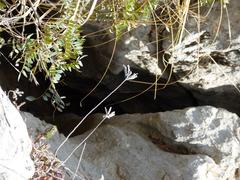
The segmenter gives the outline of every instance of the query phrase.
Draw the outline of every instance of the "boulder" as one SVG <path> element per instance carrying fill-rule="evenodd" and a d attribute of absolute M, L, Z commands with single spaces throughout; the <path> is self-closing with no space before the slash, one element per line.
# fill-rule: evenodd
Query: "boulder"
<path fill-rule="evenodd" d="M 1 88 L 0 89 L 0 145 L 1 143 L 0 152 L 0 180 L 24 180 L 28 179 L 32 177 L 35 170 L 33 163 L 31 159 L 30 154 L 32 150 L 32 143 L 28 135 L 27 129 L 25 123 L 17 109 L 15 108 Z"/>
<path fill-rule="evenodd" d="M 216 45 L 220 43 L 210 44 L 208 40 L 204 38 L 209 34 L 205 31 L 199 33 L 193 34 L 188 35 L 181 44 L 175 46 L 171 51 L 171 56 L 169 60 L 172 64 L 174 68 L 173 69 L 174 74 L 179 83 L 189 91 L 197 101 L 199 105 L 211 105 L 217 107 L 221 107 L 227 109 L 232 112 L 239 113 L 240 103 L 240 69 L 239 58 L 240 37 L 232 41 L 232 45 L 227 49 L 217 49 Z M 198 38 L 202 39 L 199 45 L 196 43 Z"/>
<path fill-rule="evenodd" d="M 201 19 L 200 28 L 201 26 L 201 32 L 199 32 L 195 17 L 189 17 L 186 26 L 187 31 L 184 35 L 182 42 L 169 49 L 165 48 L 171 43 L 168 39 L 163 42 L 166 52 L 171 57 L 167 60 L 173 66 L 173 73 L 177 81 L 191 93 L 199 105 L 209 105 L 226 109 L 239 115 L 240 103 L 240 46 L 239 25 L 240 18 L 238 14 L 240 7 L 238 0 L 230 0 L 226 7 L 222 7 L 223 14 L 221 18 L 221 6 L 220 2 L 217 2 L 213 5 L 211 11 L 209 6 L 201 8 L 201 15 L 206 18 Z M 218 25 L 220 22 L 219 31 L 218 30 Z M 208 16 L 205 15 L 209 12 Z"/>
<path fill-rule="evenodd" d="M 223 109 L 206 106 L 194 107 L 181 110 L 177 110 L 157 113 L 143 114 L 127 114 L 113 117 L 98 128 L 86 142 L 86 147 L 84 151 L 82 147 L 75 151 L 71 157 L 64 165 L 74 173 L 83 150 L 83 155 L 80 164 L 76 179 L 130 179 L 134 180 L 143 179 L 169 179 L 176 180 L 180 179 L 189 180 L 193 179 L 197 180 L 208 179 L 215 180 L 236 179 L 240 177 L 237 175 L 240 165 L 240 120 L 238 116 Z M 57 157 L 64 161 L 72 151 L 92 130 L 81 135 L 70 138 L 60 150 Z M 51 147 L 53 152 L 57 149 L 60 143 L 64 140 L 63 136 L 56 134 L 57 139 L 50 140 Z M 92 117 L 96 120 L 102 120 L 103 114 L 96 114 Z M 31 119 L 32 117 L 27 116 L 27 122 Z M 34 122 L 39 121 L 35 117 Z M 41 123 L 36 126 L 40 127 Z"/>
<path fill-rule="evenodd" d="M 240 25 L 239 23 L 240 17 L 239 18 L 240 5 L 238 0 L 227 0 L 223 2 L 217 1 L 216 0 L 214 4 L 209 4 L 201 8 L 201 16 L 200 29 L 208 32 L 211 34 L 212 38 L 209 42 L 213 42 L 213 40 L 219 41 L 221 43 L 217 44 L 217 49 L 225 49 L 229 47 L 232 43 L 231 41 L 238 38 Z M 186 29 L 190 32 L 198 32 L 198 23 L 200 23 L 196 21 L 196 17 L 189 17 L 186 24 Z M 226 3 L 224 7 L 223 3 Z"/>

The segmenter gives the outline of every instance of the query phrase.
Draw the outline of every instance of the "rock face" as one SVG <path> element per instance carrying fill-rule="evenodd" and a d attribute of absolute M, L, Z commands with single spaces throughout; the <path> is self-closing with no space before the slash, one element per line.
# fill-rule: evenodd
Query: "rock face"
<path fill-rule="evenodd" d="M 86 34 L 87 46 L 92 47 L 88 54 L 90 56 L 87 61 L 83 60 L 83 63 L 87 63 L 84 65 L 88 66 L 88 71 L 83 74 L 90 76 L 93 75 L 95 78 L 99 72 L 104 71 L 107 67 L 110 61 L 109 71 L 113 74 L 118 75 L 123 69 L 123 64 L 146 71 L 152 74 L 162 75 L 162 70 L 158 67 L 158 61 L 156 57 L 156 51 L 157 53 L 155 38 L 156 34 L 152 30 L 152 25 L 143 25 L 136 28 L 128 32 L 124 32 L 121 38 L 115 43 L 115 39 L 114 35 L 102 29 L 108 29 L 109 25 L 105 24 L 97 23 L 88 23 L 82 28 L 84 29 L 83 33 Z M 96 36 L 90 36 L 97 32 L 101 32 L 101 34 Z M 96 68 L 90 69 L 96 66 L 100 68 L 96 69 Z M 101 35 L 103 31 L 105 35 Z M 90 68 L 88 64 L 91 64 Z M 112 55 L 112 60 L 110 59 Z"/>
<path fill-rule="evenodd" d="M 201 32 L 197 31 L 197 26 L 195 18 L 188 18 L 186 25 L 187 32 L 182 42 L 169 49 L 164 48 L 170 56 L 168 60 L 172 66 L 174 75 L 180 84 L 190 92 L 198 103 L 198 105 L 211 105 L 217 107 L 221 107 L 235 113 L 240 114 L 239 110 L 240 108 L 240 60 L 240 45 L 239 26 L 240 16 L 235 12 L 239 12 L 240 8 L 238 0 L 231 0 L 227 6 L 227 8 L 223 8 L 223 16 L 221 17 L 221 3 L 215 3 L 210 13 L 201 23 Z M 209 5 L 207 8 L 203 8 L 201 12 L 204 17 L 209 10 Z M 165 48 L 170 42 L 166 41 L 163 43 Z M 221 25 L 219 31 L 217 30 L 219 22 Z M 222 18 L 222 21 L 216 20 L 221 18 Z M 229 28 L 229 22 L 231 26 Z M 227 15 L 228 12 L 229 18 Z"/>
<path fill-rule="evenodd" d="M 176 77 L 179 81 L 187 90 L 191 92 L 194 98 L 195 98 L 199 105 L 212 105 L 216 107 L 221 107 L 227 109 L 232 112 L 239 114 L 240 102 L 240 68 L 239 59 L 240 37 L 232 41 L 232 45 L 227 49 L 217 49 L 217 45 L 221 43 L 220 42 L 212 44 L 209 44 L 208 33 L 203 31 L 203 32 L 187 36 L 182 43 L 170 50 L 172 55 L 169 60 L 174 66 L 173 70 Z M 201 39 L 200 45 L 197 43 L 197 39 Z"/>
<path fill-rule="evenodd" d="M 108 180 L 123 179 L 140 180 L 157 179 L 167 179 L 176 180 L 180 179 L 189 180 L 200 180 L 207 179 L 216 180 L 235 179 L 239 178 L 235 174 L 240 166 L 240 120 L 238 116 L 223 109 L 219 109 L 208 106 L 157 113 L 124 115 L 114 117 L 103 124 L 97 130 L 86 142 L 86 147 L 83 154 L 78 174 L 76 179 L 101 179 L 101 176 Z M 84 134 L 69 139 L 59 152 L 58 157 L 64 161 L 71 152 L 91 131 L 91 130 Z M 78 161 L 82 151 L 82 147 L 80 147 L 65 164 L 74 172 L 77 166 Z M 51 143 L 53 152 L 64 138 L 54 139 L 55 145 Z M 102 114 L 93 116 L 95 121 L 97 118 L 102 119 Z M 32 119 L 28 115 L 27 119 Z M 56 137 L 62 137 L 56 134 Z M 34 122 L 38 120 L 34 119 Z"/>
<path fill-rule="evenodd" d="M 30 157 L 30 154 L 32 149 L 32 145 L 29 137 L 27 131 L 26 125 L 18 111 L 11 103 L 8 98 L 0 87 L 0 180 L 25 180 L 31 178 L 34 172 L 34 168 L 33 163 Z"/>
<path fill-rule="evenodd" d="M 126 84 L 123 88 L 118 91 L 117 98 L 113 99 L 109 104 L 127 99 L 146 90 L 151 85 L 145 85 L 149 83 L 154 83 L 156 79 L 155 75 L 163 75 L 159 82 L 158 91 L 156 101 L 152 101 L 154 91 L 154 87 L 148 89 L 147 93 L 119 105 L 123 112 L 128 113 L 135 113 L 156 112 L 200 105 L 209 105 L 223 108 L 240 115 L 240 49 L 239 25 L 240 17 L 238 14 L 240 7 L 238 0 L 231 0 L 227 6 L 227 8 L 223 8 L 223 16 L 221 22 L 215 20 L 220 19 L 221 9 L 220 2 L 215 3 L 209 15 L 201 20 L 201 33 L 197 28 L 196 17 L 187 17 L 186 28 L 188 31 L 184 34 L 182 42 L 172 47 L 168 37 L 171 37 L 171 33 L 166 31 L 159 32 L 160 36 L 164 40 L 159 40 L 159 49 L 165 51 L 164 62 L 162 55 L 159 50 L 159 59 L 156 58 L 157 47 L 152 30 L 151 26 L 139 26 L 134 30 L 127 33 L 118 41 L 109 71 L 101 84 L 106 90 L 98 88 L 92 93 L 92 97 L 99 97 L 103 98 L 107 95 L 102 93 L 113 89 L 121 81 L 121 77 L 122 64 L 130 64 L 139 74 L 137 82 Z M 87 71 L 78 76 L 86 76 L 97 81 L 92 84 L 87 90 L 86 87 L 89 81 L 81 86 L 81 81 L 77 78 L 71 77 L 65 81 L 73 89 L 86 94 L 90 91 L 99 80 L 111 58 L 114 43 L 109 41 L 114 38 L 109 35 L 103 36 L 88 36 L 89 45 L 98 45 L 108 41 L 109 43 L 89 49 L 89 59 L 83 61 Z M 98 30 L 105 29 L 100 25 L 89 24 L 85 26 L 86 35 Z M 201 8 L 202 17 L 209 11 L 209 6 Z M 164 87 L 166 80 L 171 75 L 169 85 Z M 144 108 L 140 107 L 143 100 L 145 104 Z M 221 26 L 216 37 L 219 22 Z M 165 64 L 170 64 L 167 69 Z M 227 12 L 230 18 L 228 22 Z M 229 30 L 229 21 L 231 26 Z M 160 25 L 159 29 L 163 28 Z M 231 29 L 231 34 L 228 33 Z M 138 83 L 141 81 L 145 83 Z M 177 82 L 176 84 L 170 82 Z"/>
<path fill-rule="evenodd" d="M 217 46 L 218 49 L 223 49 L 228 48 L 230 44 L 231 46 L 231 41 L 238 38 L 240 25 L 239 23 L 240 17 L 239 18 L 240 5 L 238 0 L 232 0 L 228 1 L 224 1 L 227 3 L 225 7 L 222 6 L 222 3 L 218 2 L 214 3 L 210 10 L 210 6 L 203 7 L 201 10 L 201 15 L 205 17 L 201 19 L 201 30 L 204 30 L 208 32 L 212 35 L 213 39 L 211 40 L 215 39 L 220 42 Z M 192 18 L 189 18 L 187 23 L 186 25 L 186 29 L 191 32 L 198 32 L 198 28 L 197 24 L 196 19 Z"/>

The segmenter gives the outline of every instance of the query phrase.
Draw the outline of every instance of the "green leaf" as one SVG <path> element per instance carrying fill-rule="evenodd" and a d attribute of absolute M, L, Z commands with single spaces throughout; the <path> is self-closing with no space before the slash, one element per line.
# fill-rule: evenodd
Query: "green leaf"
<path fill-rule="evenodd" d="M 25 72 L 23 69 L 21 73 L 27 78 L 28 77 L 26 72 Z"/>
<path fill-rule="evenodd" d="M 48 101 L 48 97 L 45 95 L 42 96 L 42 97 L 44 101 Z"/>
<path fill-rule="evenodd" d="M 29 101 L 35 101 L 37 99 L 35 97 L 31 96 L 27 96 L 25 99 Z"/>

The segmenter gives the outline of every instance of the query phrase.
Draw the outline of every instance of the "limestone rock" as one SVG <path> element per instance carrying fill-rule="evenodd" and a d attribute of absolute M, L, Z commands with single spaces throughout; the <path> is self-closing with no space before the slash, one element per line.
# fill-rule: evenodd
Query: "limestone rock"
<path fill-rule="evenodd" d="M 189 91 L 197 101 L 199 105 L 211 105 L 216 107 L 220 107 L 224 108 L 228 110 L 239 114 L 240 102 L 240 69 L 239 58 L 240 37 L 232 41 L 232 45 L 227 49 L 217 49 L 217 46 L 220 42 L 213 44 L 209 44 L 208 39 L 204 39 L 209 33 L 202 31 L 204 32 L 189 35 L 185 38 L 183 42 L 175 47 L 171 51 L 171 56 L 169 60 L 173 65 L 173 71 L 175 76 L 179 83 Z M 198 38 L 202 39 L 199 45 L 197 42 Z"/>
<path fill-rule="evenodd" d="M 205 154 L 217 165 L 217 169 L 216 173 L 219 179 L 233 179 L 235 171 L 239 168 L 240 164 L 240 118 L 235 114 L 229 112 L 223 109 L 218 109 L 213 107 L 207 106 L 192 108 L 188 108 L 184 110 L 178 110 L 170 112 L 159 113 L 157 117 L 160 121 L 155 121 L 154 118 L 148 120 L 148 124 L 156 128 L 164 137 L 173 141 L 175 145 L 180 145 L 186 148 L 191 152 L 195 154 Z"/>
<path fill-rule="evenodd" d="M 193 33 L 185 37 L 184 41 L 176 46 L 170 50 L 171 56 L 169 62 L 173 64 L 174 67 L 173 70 L 179 82 L 184 83 L 197 89 L 207 90 L 217 88 L 223 86 L 234 86 L 238 87 L 240 83 L 240 67 L 239 58 L 240 50 L 240 36 L 236 39 L 232 41 L 232 45 L 227 49 L 218 49 L 217 45 L 221 43 L 221 42 L 210 44 L 208 40 L 210 38 L 208 32 L 204 31 L 198 33 Z M 200 44 L 197 43 L 198 39 L 201 39 Z M 220 88 L 218 91 L 223 92 Z"/>
<path fill-rule="evenodd" d="M 176 180 L 180 179 L 189 180 L 203 180 L 207 179 L 216 180 L 236 179 L 235 174 L 240 166 L 240 120 L 238 116 L 223 109 L 219 109 L 209 106 L 201 106 L 203 107 L 190 108 L 179 110 L 147 114 L 127 114 L 113 117 L 112 119 L 108 120 L 101 126 L 97 130 L 86 142 L 86 147 L 84 151 L 76 179 L 100 179 L 103 177 L 108 180 L 123 179 L 139 180 L 158 179 L 167 179 Z M 92 131 L 90 130 L 82 135 L 70 138 L 67 142 L 61 149 L 58 156 L 61 160 L 65 160 L 75 147 Z M 65 164 L 72 172 L 75 172 L 83 147 L 80 147 Z M 51 145 L 54 152 L 58 146 L 65 138 L 60 135 L 56 135 L 55 144 Z M 94 119 L 102 120 L 102 114 L 95 114 Z M 34 121 L 40 121 L 34 118 Z"/>
<path fill-rule="evenodd" d="M 27 129 L 25 123 L 22 118 L 17 109 L 12 105 L 10 101 L 0 87 L 0 145 L 1 143 L 0 150 L 0 179 L 5 180 L 25 180 L 31 178 L 34 172 L 34 168 L 33 163 L 30 157 L 30 155 L 32 148 L 32 144 L 30 139 L 28 135 Z"/>
<path fill-rule="evenodd" d="M 223 2 L 228 2 L 225 7 L 224 7 L 220 1 L 215 1 L 215 2 L 212 7 L 209 5 L 206 6 L 201 8 L 201 14 L 203 18 L 201 18 L 201 22 L 200 26 L 201 30 L 204 30 L 210 33 L 212 37 L 212 40 L 215 39 L 220 42 L 217 46 L 218 49 L 227 49 L 234 39 L 238 38 L 240 25 L 239 23 L 240 17 L 239 18 L 240 5 L 238 0 L 228 0 L 230 1 L 225 1 Z M 198 32 L 198 28 L 197 23 L 195 17 L 191 17 L 193 18 L 188 18 L 188 20 L 186 24 L 186 29 L 190 32 Z"/>
<path fill-rule="evenodd" d="M 173 66 L 173 74 L 177 81 L 191 93 L 198 103 L 198 105 L 209 105 L 226 109 L 239 115 L 240 101 L 240 49 L 239 25 L 240 17 L 237 12 L 240 10 L 239 0 L 231 0 L 224 8 L 218 0 L 210 10 L 210 5 L 201 8 L 201 16 L 202 14 L 201 22 L 196 22 L 196 18 L 189 15 L 186 25 L 186 31 L 181 42 L 173 47 L 172 48 L 170 40 L 164 40 L 162 43 L 166 53 L 171 57 L 167 60 Z M 201 32 L 199 32 L 197 23 L 200 23 Z"/>
<path fill-rule="evenodd" d="M 155 35 L 152 31 L 152 27 L 145 25 L 137 27 L 129 32 L 125 32 L 121 39 L 116 42 L 116 48 L 114 48 L 115 44 L 114 39 L 114 34 L 108 32 L 103 36 L 86 36 L 86 45 L 93 48 L 88 48 L 86 54 L 88 54 L 87 60 L 83 60 L 84 67 L 88 67 L 88 71 L 84 72 L 83 76 L 96 77 L 106 69 L 113 53 L 113 57 L 109 69 L 111 73 L 116 75 L 120 73 L 123 69 L 123 64 L 130 66 L 155 75 L 161 75 L 161 70 L 158 66 L 158 61 L 155 55 L 157 50 L 156 47 L 155 38 L 154 40 Z M 95 32 L 102 31 L 102 29 L 107 29 L 104 24 L 98 23 L 87 23 L 84 27 L 83 34 L 90 34 Z M 97 69 L 93 67 L 98 67 Z"/>

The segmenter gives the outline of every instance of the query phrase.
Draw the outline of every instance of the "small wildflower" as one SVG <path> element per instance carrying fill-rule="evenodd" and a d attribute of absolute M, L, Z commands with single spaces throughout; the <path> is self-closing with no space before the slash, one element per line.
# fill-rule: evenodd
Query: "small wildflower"
<path fill-rule="evenodd" d="M 137 78 L 137 73 L 132 73 L 132 72 L 129 65 L 125 66 L 127 65 L 123 65 L 124 69 L 125 76 L 126 80 L 132 80 L 136 78 Z"/>
<path fill-rule="evenodd" d="M 125 66 L 124 64 L 125 79 L 112 91 L 103 99 L 93 108 L 85 115 L 82 119 L 73 129 L 67 136 L 64 141 L 60 144 L 55 152 L 55 155 L 57 155 L 62 146 L 63 146 L 70 137 L 83 122 L 92 112 L 96 109 L 107 99 L 115 92 L 128 80 L 135 79 L 137 76 L 137 74 L 132 72 L 129 65 Z M 109 109 L 105 108 L 106 113 L 103 117 L 103 119 L 83 141 L 70 153 L 69 157 L 71 157 L 71 156 L 77 149 L 79 147 L 86 141 L 88 137 L 90 137 L 92 133 L 94 133 L 99 126 L 102 124 L 107 117 L 108 119 L 114 116 L 115 116 L 115 112 L 111 112 L 112 108 L 110 107 Z M 80 101 L 80 107 L 82 107 L 82 103 Z M 69 159 L 67 158 L 66 158 L 65 162 Z"/>
<path fill-rule="evenodd" d="M 115 116 L 115 111 L 112 111 L 111 113 L 112 108 L 111 106 L 108 110 L 105 106 L 105 115 L 103 116 L 104 120 L 105 118 L 109 119 Z"/>

